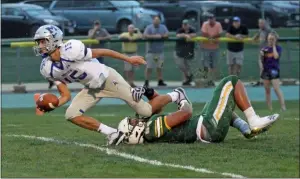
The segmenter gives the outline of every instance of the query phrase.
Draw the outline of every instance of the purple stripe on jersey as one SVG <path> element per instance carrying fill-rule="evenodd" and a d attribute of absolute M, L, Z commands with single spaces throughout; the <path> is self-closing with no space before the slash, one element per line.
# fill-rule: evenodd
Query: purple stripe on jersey
<path fill-rule="evenodd" d="M 84 54 L 84 58 L 86 56 L 87 52 L 87 47 L 85 47 Z"/>
<path fill-rule="evenodd" d="M 68 79 L 68 78 L 64 78 L 65 81 L 69 83 L 71 83 L 73 82 Z"/>
<path fill-rule="evenodd" d="M 42 58 L 44 58 L 48 57 L 48 54 L 44 53 L 43 55 L 42 53 Z"/>
<path fill-rule="evenodd" d="M 64 67 L 62 61 L 57 62 L 59 63 L 52 62 L 50 73 L 50 75 L 53 79 L 53 67 L 55 67 L 61 70 L 64 70 Z"/>
<path fill-rule="evenodd" d="M 53 61 L 51 65 L 50 75 L 53 79 L 53 65 L 54 67 L 53 63 Z"/>
<path fill-rule="evenodd" d="M 264 53 L 264 57 L 262 61 L 264 70 L 270 70 L 274 69 L 279 70 L 279 59 L 281 55 L 282 50 L 280 46 L 279 47 L 277 44 L 276 49 L 279 55 L 279 58 L 277 59 L 274 58 L 273 47 L 271 47 L 267 46 L 262 49 Z"/>
<path fill-rule="evenodd" d="M 85 112 L 81 109 L 80 108 L 79 112 L 83 113 Z"/>

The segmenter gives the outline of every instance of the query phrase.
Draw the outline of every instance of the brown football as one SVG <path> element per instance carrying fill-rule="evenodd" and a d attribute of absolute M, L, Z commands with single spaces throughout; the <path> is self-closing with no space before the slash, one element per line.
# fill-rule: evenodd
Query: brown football
<path fill-rule="evenodd" d="M 41 94 L 39 98 L 36 102 L 37 106 L 42 109 L 46 111 L 50 111 L 57 107 L 59 103 L 59 100 L 57 96 L 53 94 L 47 93 L 43 93 L 45 94 Z"/>

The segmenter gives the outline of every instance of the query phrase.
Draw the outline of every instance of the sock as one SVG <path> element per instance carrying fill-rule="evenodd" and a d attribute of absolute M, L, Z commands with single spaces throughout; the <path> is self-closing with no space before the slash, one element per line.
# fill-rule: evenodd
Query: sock
<path fill-rule="evenodd" d="M 102 133 L 106 135 L 108 135 L 112 133 L 117 132 L 117 129 L 112 128 L 102 123 L 101 123 L 97 131 Z"/>
<path fill-rule="evenodd" d="M 249 123 L 250 122 L 252 121 L 249 121 L 250 119 L 257 116 L 253 108 L 254 107 L 249 107 L 249 108 L 244 111 L 243 111 Z"/>
<path fill-rule="evenodd" d="M 178 99 L 179 95 L 177 92 L 171 92 L 166 94 L 169 95 L 171 97 L 172 101 L 173 102 L 174 102 Z"/>
<path fill-rule="evenodd" d="M 232 124 L 232 128 L 233 127 L 237 129 L 243 134 L 248 133 L 248 134 L 251 133 L 251 130 L 247 122 L 241 119 L 241 118 L 238 118 L 234 119 L 234 120 Z"/>

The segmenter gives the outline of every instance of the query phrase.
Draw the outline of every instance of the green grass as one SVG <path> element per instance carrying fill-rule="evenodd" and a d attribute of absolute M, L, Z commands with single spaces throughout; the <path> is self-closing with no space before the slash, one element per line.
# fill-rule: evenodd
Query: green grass
<path fill-rule="evenodd" d="M 251 140 L 244 139 L 235 129 L 231 129 L 225 141 L 219 144 L 205 144 L 201 143 L 187 144 L 148 144 L 136 146 L 120 146 L 113 149 L 152 160 L 158 160 L 165 163 L 171 163 L 181 165 L 193 166 L 197 168 L 204 168 L 216 172 L 209 174 L 162 166 L 157 166 L 126 159 L 89 148 L 85 148 L 71 144 L 61 144 L 29 139 L 10 137 L 6 134 L 19 134 L 48 137 L 71 142 L 89 143 L 101 146 L 107 142 L 103 135 L 80 128 L 66 121 L 63 116 L 65 109 L 59 109 L 42 117 L 34 116 L 34 109 L 2 109 L 2 177 L 61 177 L 175 177 L 224 177 L 220 173 L 233 173 L 249 177 L 299 177 L 299 101 L 287 101 L 288 112 L 281 113 L 281 118 L 271 129 L 268 133 Z M 132 113 L 128 106 L 98 106 L 86 113 L 95 117 L 106 124 L 116 127 L 121 118 Z M 269 114 L 264 103 L 253 102 L 253 105 L 259 115 Z M 194 104 L 194 111 L 198 113 L 204 104 Z M 166 111 L 172 111 L 176 109 L 173 105 L 166 107 Z M 274 111 L 279 111 L 278 102 L 274 102 Z M 98 116 L 102 114 L 107 116 Z"/>

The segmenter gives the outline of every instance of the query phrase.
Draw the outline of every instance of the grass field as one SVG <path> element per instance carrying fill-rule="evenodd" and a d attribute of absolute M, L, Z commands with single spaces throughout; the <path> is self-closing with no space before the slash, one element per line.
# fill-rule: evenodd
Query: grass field
<path fill-rule="evenodd" d="M 247 177 L 299 177 L 299 101 L 287 101 L 288 112 L 281 113 L 281 119 L 271 129 L 267 134 L 263 134 L 255 139 L 249 140 L 245 139 L 234 129 L 230 130 L 225 142 L 218 144 L 205 144 L 201 143 L 187 144 L 147 144 L 136 146 L 122 146 L 105 148 L 106 138 L 101 134 L 82 129 L 64 120 L 64 109 L 60 109 L 42 117 L 34 116 L 34 109 L 2 109 L 2 177 L 98 177 L 228 177 L 241 175 Z M 115 127 L 125 115 L 131 115 L 132 111 L 126 106 L 98 106 L 87 113 L 108 124 Z M 256 102 L 252 104 L 260 115 L 270 114 L 265 108 L 265 104 Z M 194 113 L 200 112 L 204 104 L 194 104 Z M 166 111 L 174 111 L 176 106 L 167 106 Z M 277 101 L 274 105 L 274 111 L 278 111 L 279 107 Z M 27 136 L 46 137 L 42 138 L 29 137 Z"/>

